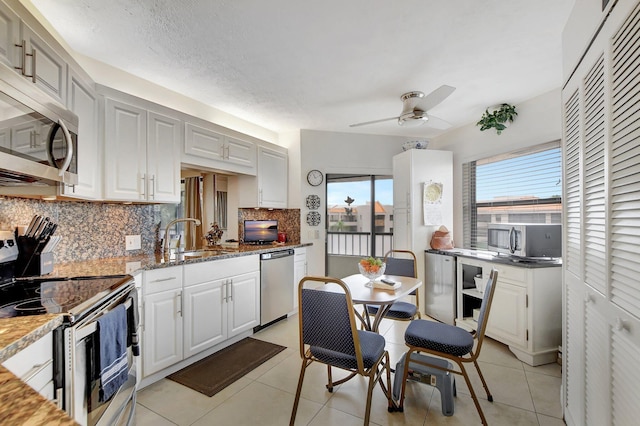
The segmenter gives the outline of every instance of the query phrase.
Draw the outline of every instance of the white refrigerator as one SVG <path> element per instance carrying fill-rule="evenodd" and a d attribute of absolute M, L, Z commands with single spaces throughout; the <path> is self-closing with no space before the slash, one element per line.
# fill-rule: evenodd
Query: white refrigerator
<path fill-rule="evenodd" d="M 430 284 L 426 281 L 424 255 L 425 250 L 430 249 L 430 242 L 433 232 L 442 225 L 446 226 L 449 231 L 453 232 L 453 155 L 451 151 L 410 149 L 393 157 L 393 188 L 394 210 L 393 227 L 394 249 L 404 249 L 414 251 L 418 261 L 418 276 L 423 282 L 423 287 L 420 291 L 421 303 L 421 309 L 425 308 L 424 297 Z"/>

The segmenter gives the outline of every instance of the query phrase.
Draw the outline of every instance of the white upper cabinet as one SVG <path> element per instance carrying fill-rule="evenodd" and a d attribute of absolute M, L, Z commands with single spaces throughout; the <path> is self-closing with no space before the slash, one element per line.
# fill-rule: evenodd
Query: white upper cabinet
<path fill-rule="evenodd" d="M 13 5 L 20 14 L 25 13 L 22 17 L 4 3 L 0 3 L 0 60 L 30 81 L 56 101 L 64 105 L 66 104 L 67 88 L 67 62 L 61 55 L 62 49 L 46 31 L 40 29 L 38 34 L 29 24 L 40 25 L 23 10 L 21 5 Z M 27 19 L 26 23 L 22 18 Z"/>
<path fill-rule="evenodd" d="M 68 108 L 78 116 L 79 124 L 78 154 L 78 184 L 74 186 L 64 186 L 62 190 L 64 196 L 86 199 L 102 199 L 102 159 L 100 155 L 101 149 L 99 102 L 98 97 L 91 83 L 86 82 L 70 68 L 68 84 L 69 92 L 67 98 Z"/>
<path fill-rule="evenodd" d="M 24 70 L 23 74 L 26 78 L 30 78 L 37 86 L 53 98 L 62 104 L 66 106 L 67 62 L 35 32 L 28 26 L 23 23 L 22 28 L 22 47 L 19 47 L 19 51 L 22 56 L 20 63 Z"/>
<path fill-rule="evenodd" d="M 287 208 L 288 176 L 288 155 L 285 149 L 270 148 L 262 145 L 258 146 L 257 176 L 239 176 L 238 182 L 239 186 L 238 197 L 239 195 L 239 207 L 244 208 L 252 208 L 256 207 L 267 208 Z"/>
<path fill-rule="evenodd" d="M 137 106 L 107 97 L 105 103 L 105 156 L 105 198 L 109 200 L 165 202 L 180 202 L 180 150 L 182 130 L 182 124 L 180 120 L 147 110 L 147 102 L 139 100 Z M 136 102 L 135 98 L 126 100 Z"/>
<path fill-rule="evenodd" d="M 20 18 L 6 5 L 0 2 L 0 61 L 13 68 L 15 66 L 16 62 L 17 49 L 15 45 L 19 40 L 20 32 Z"/>
<path fill-rule="evenodd" d="M 182 158 L 183 163 L 190 165 L 252 175 L 256 175 L 256 144 L 248 138 L 244 138 L 232 131 L 219 126 L 192 118 L 197 124 L 190 122 L 185 123 L 185 140 Z"/>
<path fill-rule="evenodd" d="M 146 110 L 111 99 L 106 99 L 105 110 L 106 117 L 105 128 L 105 198 L 111 200 L 121 200 L 146 201 L 146 134 L 147 130 L 146 121 Z"/>
<path fill-rule="evenodd" d="M 180 120 L 152 112 L 148 112 L 147 154 L 147 180 L 147 197 L 148 201 L 167 202 L 180 202 L 180 148 L 182 141 L 182 124 Z"/>

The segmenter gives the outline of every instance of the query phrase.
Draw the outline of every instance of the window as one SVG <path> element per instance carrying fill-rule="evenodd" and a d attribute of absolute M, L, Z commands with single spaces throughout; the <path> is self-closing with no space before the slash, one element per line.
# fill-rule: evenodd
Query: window
<path fill-rule="evenodd" d="M 355 175 L 346 175 L 328 174 L 327 179 L 327 236 L 327 255 L 381 256 L 392 248 L 393 210 L 393 182 L 391 176 Z"/>
<path fill-rule="evenodd" d="M 561 223 L 561 199 L 562 181 L 561 150 L 559 140 L 527 149 L 463 164 L 463 240 L 465 248 L 487 249 L 487 224 L 492 223 Z"/>

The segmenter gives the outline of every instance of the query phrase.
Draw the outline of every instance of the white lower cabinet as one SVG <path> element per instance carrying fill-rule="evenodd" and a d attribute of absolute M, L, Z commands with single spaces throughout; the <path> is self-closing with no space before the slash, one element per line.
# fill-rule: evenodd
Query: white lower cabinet
<path fill-rule="evenodd" d="M 296 248 L 294 251 L 294 276 L 293 291 L 294 311 L 298 311 L 298 287 L 299 283 L 307 274 L 307 267 L 306 248 Z"/>
<path fill-rule="evenodd" d="M 214 346 L 240 333 L 251 329 L 260 323 L 260 286 L 259 259 L 257 255 L 191 264 L 184 267 L 185 315 L 185 335 L 184 344 L 185 358 Z"/>
<path fill-rule="evenodd" d="M 145 272 L 144 293 L 143 377 L 147 377 L 224 342 L 228 339 L 259 325 L 260 317 L 260 286 L 259 257 L 255 255 L 190 264 L 153 270 Z"/>
<path fill-rule="evenodd" d="M 473 318 L 473 309 L 479 309 L 484 295 L 474 288 L 474 277 L 480 273 L 486 281 L 492 269 L 498 269 L 498 278 L 486 330 L 486 335 L 509 346 L 518 359 L 532 366 L 555 362 L 562 335 L 561 325 L 562 311 L 562 271 L 560 267 L 544 267 L 534 268 L 507 266 L 503 264 L 461 257 L 457 257 L 457 282 L 458 288 L 456 324 L 466 328 L 477 329 L 477 323 Z"/>
<path fill-rule="evenodd" d="M 54 400 L 53 371 L 53 334 L 50 332 L 26 348 L 11 357 L 1 364 L 43 396 L 49 400 Z"/>
<path fill-rule="evenodd" d="M 184 356 L 188 357 L 226 340 L 227 316 L 227 306 L 224 299 L 224 294 L 226 290 L 226 282 L 222 280 L 216 280 L 195 285 L 185 286 L 184 291 L 185 313 Z"/>
<path fill-rule="evenodd" d="M 146 271 L 143 283 L 144 302 L 143 365 L 143 375 L 147 376 L 183 360 L 183 327 L 182 304 L 182 265 L 154 270 Z"/>

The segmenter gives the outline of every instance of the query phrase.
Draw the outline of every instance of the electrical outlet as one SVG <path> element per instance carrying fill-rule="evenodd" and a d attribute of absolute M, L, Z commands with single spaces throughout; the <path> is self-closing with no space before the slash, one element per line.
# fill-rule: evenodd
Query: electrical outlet
<path fill-rule="evenodd" d="M 435 375 L 431 375 L 430 378 L 430 382 L 431 386 L 437 386 L 437 376 Z"/>
<path fill-rule="evenodd" d="M 141 235 L 127 235 L 125 238 L 126 251 L 135 250 L 141 249 Z"/>
<path fill-rule="evenodd" d="M 141 263 L 140 261 L 136 261 L 134 262 L 126 262 L 125 271 L 126 274 L 130 274 L 142 268 Z"/>

